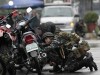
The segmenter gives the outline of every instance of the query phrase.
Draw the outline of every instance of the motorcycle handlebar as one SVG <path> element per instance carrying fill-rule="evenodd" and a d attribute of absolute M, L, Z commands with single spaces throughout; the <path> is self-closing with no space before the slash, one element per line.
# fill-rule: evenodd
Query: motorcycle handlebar
<path fill-rule="evenodd" d="M 32 20 L 34 17 L 31 18 L 31 19 L 26 22 L 25 26 L 29 26 L 28 25 Z"/>

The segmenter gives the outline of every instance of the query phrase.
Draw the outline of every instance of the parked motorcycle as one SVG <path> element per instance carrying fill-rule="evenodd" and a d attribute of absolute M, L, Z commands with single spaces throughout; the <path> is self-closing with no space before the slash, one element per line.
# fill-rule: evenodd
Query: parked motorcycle
<path fill-rule="evenodd" d="M 17 52 L 15 47 L 15 52 L 16 50 L 15 54 L 16 56 L 15 57 L 15 62 L 18 66 L 19 65 L 20 68 L 25 67 L 29 70 L 27 71 L 35 72 L 39 74 L 37 75 L 41 75 L 41 71 L 38 59 L 38 53 L 39 55 L 38 49 L 39 49 L 36 39 L 35 34 L 31 31 L 29 31 L 25 30 L 26 22 L 24 21 L 22 21 L 18 23 L 16 27 L 16 30 L 13 32 L 19 35 L 17 35 L 18 41 Z"/>
<path fill-rule="evenodd" d="M 6 75 L 6 69 L 7 71 L 6 66 L 6 65 L 2 59 L 0 57 L 0 75 Z"/>
<path fill-rule="evenodd" d="M 11 28 L 10 30 L 11 25 L 8 24 L 6 20 L 8 18 L 10 17 L 8 16 L 12 16 L 12 14 L 16 11 L 13 12 L 3 19 L 0 20 L 0 56 L 1 60 L 0 58 L 1 66 L 3 64 L 2 68 L 4 68 L 1 70 L 5 70 L 1 72 L 3 73 L 0 75 L 5 75 L 7 72 L 8 71 L 10 75 L 16 75 L 16 71 L 14 67 L 14 64 L 10 62 L 12 62 L 12 56 L 11 52 L 12 48 L 12 42 L 14 41 L 13 37 L 15 37 L 11 35 Z"/>

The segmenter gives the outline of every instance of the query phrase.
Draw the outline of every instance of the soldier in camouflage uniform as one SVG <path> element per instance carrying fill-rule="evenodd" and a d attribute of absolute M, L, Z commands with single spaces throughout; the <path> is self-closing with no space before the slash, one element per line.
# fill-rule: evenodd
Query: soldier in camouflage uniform
<path fill-rule="evenodd" d="M 55 47 L 57 43 L 56 42 L 54 42 L 54 34 L 50 32 L 46 32 L 43 34 L 42 39 L 43 39 L 43 43 L 40 44 L 39 46 L 40 46 L 42 49 L 45 48 L 45 50 L 48 55 L 48 60 L 50 60 L 51 58 L 49 56 L 50 55 L 50 52 L 52 50 L 58 51 L 58 47 L 57 47 L 57 50 L 56 50 L 56 47 Z M 52 62 L 50 61 L 50 64 L 52 64 L 52 63 L 55 64 L 53 65 L 53 70 L 51 70 L 49 72 L 60 72 L 62 70 L 59 67 L 57 62 Z M 54 59 L 55 61 L 56 59 Z M 58 46 L 58 45 L 57 45 Z M 53 60 L 53 59 L 52 59 Z"/>
<path fill-rule="evenodd" d="M 79 44 L 80 38 L 77 34 L 73 33 L 61 32 L 59 32 L 58 37 L 59 40 L 63 43 L 70 49 L 72 49 L 73 46 L 77 46 Z"/>
<path fill-rule="evenodd" d="M 57 33 L 56 39 L 63 45 L 64 45 L 65 48 L 64 49 L 65 53 L 64 51 L 66 58 L 64 62 L 63 60 L 63 65 L 66 61 L 66 59 L 67 61 L 69 56 L 70 58 L 69 59 L 71 60 L 71 55 L 73 59 L 73 56 L 75 60 L 76 59 L 80 61 L 81 60 L 82 60 L 84 61 L 82 61 L 80 62 L 81 66 L 82 68 L 82 66 L 86 66 L 90 68 L 91 72 L 93 69 L 93 67 L 96 71 L 97 69 L 97 67 L 95 63 L 92 59 L 92 57 L 90 58 L 87 57 L 90 57 L 89 54 L 90 56 L 89 52 L 86 51 L 90 50 L 90 47 L 88 43 L 89 42 L 83 41 L 80 43 L 80 37 L 75 33 L 69 33 L 61 31 L 58 32 Z M 85 57 L 83 56 L 85 56 L 89 59 L 84 60 L 82 59 Z M 90 62 L 86 62 L 89 60 L 92 60 Z M 74 47 L 73 46 L 77 48 L 73 49 L 72 48 Z M 71 53 L 73 54 L 70 54 Z"/>
<path fill-rule="evenodd" d="M 79 43 L 80 39 L 80 38 L 77 34 L 73 33 L 70 33 L 64 32 L 60 30 L 59 29 L 59 33 L 58 31 L 56 35 L 56 40 L 59 41 L 64 51 L 65 58 L 63 59 L 62 64 L 61 66 L 64 67 L 66 63 L 67 58 L 68 60 L 68 54 L 69 56 L 70 52 L 72 52 L 72 50 L 73 46 L 77 47 Z"/>

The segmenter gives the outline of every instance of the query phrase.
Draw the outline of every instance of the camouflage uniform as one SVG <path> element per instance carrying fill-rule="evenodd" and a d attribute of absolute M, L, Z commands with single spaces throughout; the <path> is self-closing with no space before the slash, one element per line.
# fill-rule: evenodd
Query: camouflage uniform
<path fill-rule="evenodd" d="M 80 38 L 77 34 L 73 33 L 61 32 L 59 32 L 57 39 L 63 46 L 62 45 L 64 52 L 65 58 L 63 62 L 62 61 L 63 65 L 61 66 L 65 66 L 66 62 L 66 60 L 68 60 L 70 59 L 68 58 L 72 56 L 68 55 L 72 53 L 72 49 L 74 45 L 77 46 L 79 44 Z"/>
<path fill-rule="evenodd" d="M 58 46 L 58 43 L 54 40 L 54 34 L 50 32 L 45 32 L 42 37 L 44 43 L 42 43 L 42 45 L 43 47 L 40 48 L 46 48 L 43 50 L 46 51 L 47 54 L 47 59 L 48 59 L 48 61 L 50 63 L 51 66 L 53 62 L 54 65 L 53 65 L 53 70 L 50 70 L 50 72 L 60 72 L 62 70 L 59 68 L 59 66 L 58 66 L 58 61 L 57 60 L 60 60 L 56 58 L 55 60 L 55 55 L 54 58 L 52 58 L 53 55 L 52 56 L 50 52 L 52 52 L 52 50 L 54 50 L 53 52 L 56 52 L 58 54 L 58 52 L 59 50 L 58 50 L 58 47 L 55 47 Z M 45 43 L 45 39 L 48 37 L 48 38 L 53 37 L 53 39 L 51 39 L 53 41 L 50 44 L 47 44 Z M 45 44 L 43 45 L 43 44 Z M 56 54 L 55 54 L 56 55 Z"/>
<path fill-rule="evenodd" d="M 64 43 L 67 47 L 71 49 L 74 45 L 79 43 L 80 39 L 80 38 L 77 34 L 73 33 L 61 32 L 60 32 L 58 36 L 58 39 L 60 39 L 60 41 Z"/>
<path fill-rule="evenodd" d="M 59 35 L 60 39 L 61 37 L 60 42 L 63 38 L 64 40 L 63 41 L 65 46 L 66 44 L 67 48 L 72 50 L 73 45 L 74 46 L 77 47 L 73 50 L 76 55 L 76 57 L 80 57 L 80 56 L 85 54 L 89 49 L 90 51 L 90 47 L 88 43 L 89 42 L 83 41 L 80 43 L 79 44 L 80 38 L 77 34 L 73 33 L 60 32 Z"/>
<path fill-rule="evenodd" d="M 89 42 L 83 41 L 79 44 L 78 48 L 77 48 L 73 50 L 76 58 L 78 58 L 86 54 L 87 51 L 90 50 L 90 47 L 88 43 Z"/>

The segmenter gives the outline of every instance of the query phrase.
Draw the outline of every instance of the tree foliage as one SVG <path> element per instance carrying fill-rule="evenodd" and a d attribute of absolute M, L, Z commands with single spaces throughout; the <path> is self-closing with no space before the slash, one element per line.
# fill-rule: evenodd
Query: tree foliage
<path fill-rule="evenodd" d="M 89 24 L 90 23 L 96 23 L 99 17 L 98 14 L 94 13 L 96 12 L 91 11 L 89 12 L 87 12 L 84 17 L 84 19 L 85 23 Z"/>

